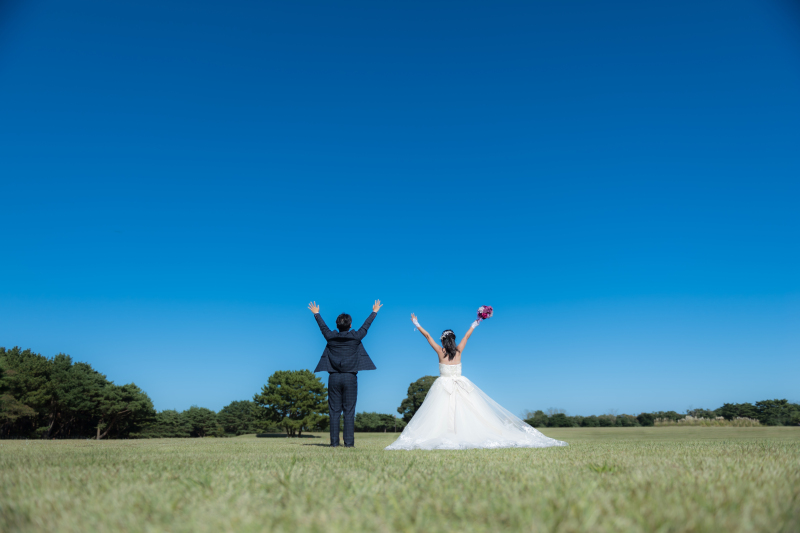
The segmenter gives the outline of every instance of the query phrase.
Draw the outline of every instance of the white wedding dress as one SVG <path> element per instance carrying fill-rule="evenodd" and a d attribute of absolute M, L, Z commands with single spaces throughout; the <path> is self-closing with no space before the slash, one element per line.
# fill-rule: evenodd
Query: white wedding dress
<path fill-rule="evenodd" d="M 439 364 L 440 376 L 433 384 L 424 401 L 398 439 L 385 450 L 438 449 L 448 450 L 478 448 L 503 448 L 516 447 L 539 448 L 569 445 L 564 442 L 547 437 L 499 405 L 461 374 L 461 364 L 453 365 Z"/>

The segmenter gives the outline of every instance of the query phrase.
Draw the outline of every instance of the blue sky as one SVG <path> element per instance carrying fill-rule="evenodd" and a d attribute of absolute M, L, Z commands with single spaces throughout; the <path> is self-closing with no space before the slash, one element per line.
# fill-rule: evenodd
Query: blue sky
<path fill-rule="evenodd" d="M 313 368 L 325 344 L 305 304 L 315 298 L 330 326 L 343 310 L 361 323 L 376 297 L 386 303 L 364 343 L 379 369 L 361 374 L 358 410 L 394 413 L 412 380 L 437 372 L 435 355 L 407 318 L 414 311 L 433 333 L 452 327 L 461 336 L 482 304 L 494 305 L 496 316 L 481 326 L 464 355 L 464 373 L 510 411 L 559 407 L 573 414 L 666 410 L 786 397 L 797 402 L 800 361 L 800 12 L 791 2 L 702 2 L 346 2 L 6 2 L 0 10 L 0 246 L 0 347 L 19 345 L 50 356 L 62 351 L 91 364 L 117 383 L 134 382 L 148 392 L 159 410 L 197 405 L 219 409 L 231 401 L 250 398 L 275 370 Z"/>

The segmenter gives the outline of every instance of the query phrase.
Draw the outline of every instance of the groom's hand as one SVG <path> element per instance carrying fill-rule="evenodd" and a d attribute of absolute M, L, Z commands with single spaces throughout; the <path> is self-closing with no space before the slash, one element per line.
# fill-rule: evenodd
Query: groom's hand
<path fill-rule="evenodd" d="M 380 302 L 380 300 L 376 300 L 373 306 L 373 312 L 376 313 L 377 313 L 382 306 L 382 305 Z"/>
<path fill-rule="evenodd" d="M 319 313 L 319 311 L 320 307 L 315 303 L 317 302 L 311 302 L 310 304 L 309 302 L 308 308 L 315 314 Z"/>

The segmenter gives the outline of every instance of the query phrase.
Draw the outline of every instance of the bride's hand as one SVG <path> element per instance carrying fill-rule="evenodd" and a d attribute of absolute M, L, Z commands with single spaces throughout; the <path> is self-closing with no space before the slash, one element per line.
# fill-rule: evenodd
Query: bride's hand
<path fill-rule="evenodd" d="M 417 318 L 414 313 L 411 313 L 411 320 L 412 322 L 416 322 L 417 320 Z"/>

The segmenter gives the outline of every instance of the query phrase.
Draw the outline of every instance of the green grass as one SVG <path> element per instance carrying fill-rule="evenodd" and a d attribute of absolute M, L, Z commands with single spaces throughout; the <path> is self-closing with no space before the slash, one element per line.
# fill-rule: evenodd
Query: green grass
<path fill-rule="evenodd" d="M 0 441 L 0 531 L 114 531 L 222 532 L 227 531 L 316 532 L 406 531 L 447 532 L 543 531 L 790 532 L 800 531 L 800 428 L 693 428 L 545 429 L 547 435 L 571 442 L 567 448 L 498 450 L 386 452 L 381 449 L 395 439 L 393 434 L 357 434 L 355 450 L 321 447 L 327 439 L 183 439 L 127 441 Z"/>

